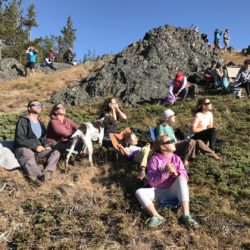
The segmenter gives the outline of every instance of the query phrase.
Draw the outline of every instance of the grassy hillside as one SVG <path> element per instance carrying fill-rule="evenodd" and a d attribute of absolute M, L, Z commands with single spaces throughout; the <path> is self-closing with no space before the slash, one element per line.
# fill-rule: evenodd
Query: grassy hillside
<path fill-rule="evenodd" d="M 134 196 L 134 192 L 140 185 L 136 180 L 137 171 L 132 163 L 122 158 L 116 159 L 114 153 L 103 149 L 95 151 L 94 159 L 96 168 L 90 167 L 86 159 L 76 158 L 67 170 L 61 161 L 55 177 L 40 187 L 36 187 L 25 180 L 20 172 L 16 170 L 9 172 L 0 168 L 0 249 L 140 249 L 144 250 L 151 249 L 250 249 L 250 153 L 250 98 L 236 99 L 230 95 L 225 96 L 211 96 L 214 110 L 215 124 L 218 130 L 219 138 L 226 140 L 226 144 L 221 149 L 219 153 L 221 160 L 217 161 L 201 155 L 190 164 L 189 172 L 190 180 L 191 212 L 202 226 L 196 230 L 186 230 L 177 223 L 180 212 L 165 211 L 161 212 L 167 219 L 166 224 L 154 230 L 148 229 L 144 223 L 148 216 L 140 207 Z M 158 118 L 165 107 L 159 104 L 142 106 L 137 108 L 122 107 L 128 117 L 128 122 L 119 125 L 121 129 L 128 126 L 148 130 L 149 126 L 155 126 Z M 67 110 L 68 116 L 78 123 L 96 119 L 97 115 L 97 108 L 89 103 L 81 107 L 72 107 Z M 0 135 L 12 139 L 15 123 L 26 101 L 23 97 L 22 107 L 17 114 L 10 109 L 0 116 Z M 171 107 L 178 115 L 178 126 L 187 132 L 191 119 L 191 110 L 195 105 L 195 100 L 188 100 L 183 104 L 177 104 Z M 47 107 L 43 116 L 47 122 L 49 107 Z M 37 86 L 42 88 L 43 81 L 38 80 Z M 32 85 L 31 93 L 37 88 Z"/>

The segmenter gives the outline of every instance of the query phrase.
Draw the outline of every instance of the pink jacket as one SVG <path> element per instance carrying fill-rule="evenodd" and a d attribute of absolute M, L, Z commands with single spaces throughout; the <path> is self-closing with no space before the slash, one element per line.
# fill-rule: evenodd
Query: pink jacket
<path fill-rule="evenodd" d="M 147 175 L 150 186 L 153 187 L 161 189 L 167 188 L 171 186 L 175 180 L 176 178 L 171 176 L 170 174 L 165 171 L 165 168 L 168 163 L 172 163 L 176 168 L 177 172 L 182 176 L 188 181 L 188 178 L 187 173 L 181 159 L 176 155 L 173 153 L 167 157 L 159 153 L 155 152 L 150 159 L 147 166 L 147 171 L 148 169 Z"/>
<path fill-rule="evenodd" d="M 57 116 L 52 115 L 48 125 L 47 132 L 47 136 L 49 143 L 53 143 L 57 141 L 67 141 L 71 136 L 76 129 L 78 129 L 79 126 L 69 119 L 65 118 L 63 122 L 63 123 L 59 120 Z"/>

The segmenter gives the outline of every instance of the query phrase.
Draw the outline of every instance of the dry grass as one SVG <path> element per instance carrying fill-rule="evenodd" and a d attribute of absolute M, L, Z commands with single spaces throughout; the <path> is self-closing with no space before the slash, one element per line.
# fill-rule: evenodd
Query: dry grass
<path fill-rule="evenodd" d="M 103 66 L 103 65 L 109 58 L 104 59 L 106 60 L 99 60 L 95 62 L 87 62 L 67 69 L 54 72 L 45 73 L 39 72 L 34 76 L 30 76 L 26 78 L 21 78 L 14 80 L 5 82 L 0 84 L 0 114 L 3 114 L 13 112 L 19 112 L 24 110 L 28 100 L 37 99 L 41 101 L 45 101 L 47 99 L 51 96 L 53 92 L 56 92 L 66 88 L 71 87 L 78 83 L 82 79 L 86 77 L 91 73 Z"/>
<path fill-rule="evenodd" d="M 239 52 L 231 52 L 233 53 L 228 52 L 223 55 L 223 58 L 226 64 L 227 63 L 232 62 L 237 65 L 243 65 L 244 62 L 247 58 L 249 61 L 250 57 L 250 56 L 245 56 L 243 53 Z"/>
<path fill-rule="evenodd" d="M 243 99 L 239 100 L 231 96 L 210 96 L 214 106 L 215 123 L 218 127 L 219 138 L 226 139 L 227 143 L 219 154 L 222 158 L 219 162 L 201 155 L 191 165 L 189 170 L 190 182 L 191 210 L 193 215 L 201 225 L 201 229 L 188 231 L 176 222 L 181 212 L 161 211 L 162 215 L 167 218 L 167 222 L 163 226 L 153 230 L 147 228 L 145 222 L 148 216 L 140 207 L 134 195 L 134 191 L 139 187 L 135 177 L 139 170 L 122 158 L 117 159 L 111 152 L 95 152 L 96 168 L 91 168 L 86 160 L 76 160 L 67 170 L 61 160 L 58 170 L 53 179 L 38 187 L 27 182 L 19 171 L 15 170 L 10 172 L 0 168 L 0 249 L 91 249 L 95 250 L 116 249 L 168 249 L 249 249 L 250 244 L 249 191 L 249 140 L 245 137 L 249 132 L 249 100 Z M 15 100 L 6 107 L 5 116 L 0 116 L 3 121 L 0 131 L 10 139 L 13 134 L 16 114 L 7 114 L 15 111 L 19 113 L 22 109 L 14 106 L 14 101 L 24 106 L 29 96 L 37 94 L 43 100 L 47 98 L 48 94 L 58 89 L 63 89 L 101 65 L 81 65 L 59 72 L 37 75 L 35 84 L 30 78 L 21 80 L 25 88 L 17 90 L 18 80 L 0 86 L 0 98 L 8 98 L 7 91 Z M 119 124 L 119 128 L 129 126 L 148 130 L 148 126 L 155 126 L 158 118 L 165 107 L 157 105 L 145 105 L 134 109 L 130 107 L 121 107 L 130 119 L 125 123 Z M 96 106 L 86 104 L 82 107 L 72 107 L 67 110 L 67 115 L 78 124 L 96 118 Z M 177 104 L 172 107 L 174 111 L 178 113 L 179 127 L 184 130 L 190 122 L 190 112 L 196 101 L 188 99 L 184 104 Z M 44 116 L 48 117 L 46 108 Z M 1 92 L 6 90 L 5 97 Z M 48 81 L 55 82 L 52 86 Z M 4 104 L 0 104 L 3 110 Z"/>

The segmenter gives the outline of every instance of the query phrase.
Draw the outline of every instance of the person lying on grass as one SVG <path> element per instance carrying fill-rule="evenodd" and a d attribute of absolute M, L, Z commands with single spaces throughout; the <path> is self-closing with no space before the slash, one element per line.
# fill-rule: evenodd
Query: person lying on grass
<path fill-rule="evenodd" d="M 151 216 L 148 226 L 152 228 L 160 225 L 166 221 L 166 219 L 158 213 L 153 203 L 154 200 L 157 200 L 161 202 L 178 199 L 179 203 L 181 204 L 182 214 L 180 218 L 179 217 L 179 222 L 188 228 L 196 228 L 200 225 L 191 217 L 189 209 L 189 194 L 187 182 L 188 178 L 186 170 L 181 160 L 178 156 L 173 153 L 176 150 L 174 140 L 169 137 L 165 135 L 160 135 L 157 139 L 154 146 L 154 152 L 148 163 L 147 168 L 147 176 L 150 187 L 148 188 L 141 188 L 137 190 L 135 194 L 140 204 L 148 211 Z"/>
<path fill-rule="evenodd" d="M 148 158 L 150 154 L 150 144 L 147 144 L 143 147 L 141 147 L 137 146 L 138 142 L 138 137 L 133 133 L 127 133 L 124 138 L 124 146 L 121 146 L 123 149 L 127 157 L 134 157 L 134 158 L 136 162 L 140 163 L 140 170 L 139 174 L 137 178 L 141 180 L 142 180 L 145 178 L 146 174 L 145 172 L 148 160 Z"/>

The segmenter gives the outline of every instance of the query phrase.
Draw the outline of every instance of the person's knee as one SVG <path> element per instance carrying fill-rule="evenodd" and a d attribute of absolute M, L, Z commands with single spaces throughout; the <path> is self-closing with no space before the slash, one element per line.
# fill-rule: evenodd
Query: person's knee
<path fill-rule="evenodd" d="M 135 196 L 138 198 L 142 196 L 143 190 L 141 189 L 137 189 L 135 193 Z"/>
<path fill-rule="evenodd" d="M 53 157 L 55 157 L 55 159 L 59 160 L 59 159 L 61 155 L 60 151 L 56 150 L 55 149 L 52 153 Z"/>

